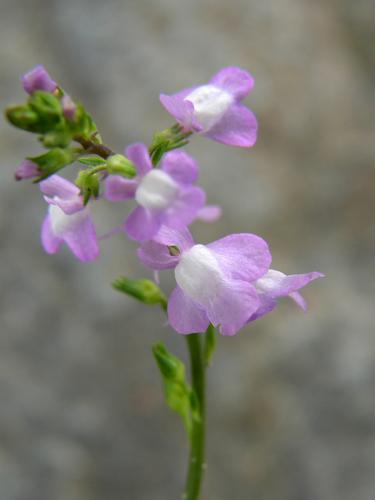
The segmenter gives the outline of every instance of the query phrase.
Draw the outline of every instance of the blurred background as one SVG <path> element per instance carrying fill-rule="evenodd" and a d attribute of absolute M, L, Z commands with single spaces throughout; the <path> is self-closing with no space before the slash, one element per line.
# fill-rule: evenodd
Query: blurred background
<path fill-rule="evenodd" d="M 0 0 L 0 107 L 25 100 L 18 77 L 36 64 L 45 64 L 52 76 L 93 114 L 106 143 L 119 152 L 132 141 L 150 142 L 153 132 L 173 123 L 157 100 L 160 92 L 171 93 L 192 84 L 203 83 L 222 66 L 237 65 L 249 70 L 256 79 L 256 87 L 246 101 L 259 118 L 259 139 L 254 149 L 242 151 L 196 137 L 187 148 L 201 162 L 201 182 L 211 202 L 223 205 L 224 215 L 217 224 L 196 223 L 192 229 L 197 241 L 207 242 L 232 232 L 259 232 L 271 244 L 275 268 L 290 274 L 318 270 L 328 275 L 303 291 L 311 310 L 305 315 L 286 299 L 274 313 L 244 329 L 235 338 L 220 338 L 209 380 L 207 472 L 202 500 L 373 500 L 375 488 L 374 186 L 375 78 L 375 3 L 371 0 L 280 0 L 276 2 L 249 0 L 142 1 L 118 0 Z M 173 352 L 185 357 L 185 341 L 166 326 L 162 313 L 114 292 L 108 284 L 119 275 L 151 277 L 137 262 L 134 244 L 121 235 L 103 243 L 101 256 L 95 264 L 79 264 L 66 249 L 52 257 L 43 253 L 38 232 L 46 209 L 38 189 L 26 182 L 15 184 L 12 174 L 23 157 L 40 152 L 36 139 L 1 122 L 0 142 L 0 284 L 0 496 L 2 500 L 162 500 L 179 498 L 184 479 L 187 449 L 181 422 L 164 404 L 159 376 L 149 349 L 154 341 L 163 340 Z M 129 205 L 100 203 L 95 217 L 101 233 L 123 220 Z M 163 283 L 169 291 L 174 277 L 166 273 Z"/>

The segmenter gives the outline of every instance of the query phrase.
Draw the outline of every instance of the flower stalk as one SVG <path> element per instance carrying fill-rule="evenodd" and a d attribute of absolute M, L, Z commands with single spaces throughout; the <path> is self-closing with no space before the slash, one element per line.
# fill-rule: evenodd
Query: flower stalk
<path fill-rule="evenodd" d="M 186 336 L 187 346 L 188 346 L 191 368 L 191 376 L 192 388 L 196 396 L 198 405 L 197 414 L 192 421 L 192 426 L 190 442 L 190 452 L 185 490 L 182 497 L 183 500 L 198 500 L 199 498 L 204 471 L 206 467 L 205 460 L 205 370 L 206 366 L 204 361 L 203 348 L 201 340 L 202 334 L 195 333 Z"/>

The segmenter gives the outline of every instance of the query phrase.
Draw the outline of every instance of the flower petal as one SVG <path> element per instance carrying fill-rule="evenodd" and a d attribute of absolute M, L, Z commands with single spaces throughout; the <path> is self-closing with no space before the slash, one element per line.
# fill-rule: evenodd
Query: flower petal
<path fill-rule="evenodd" d="M 56 196 L 62 199 L 70 198 L 76 196 L 80 195 L 80 190 L 75 184 L 60 176 L 55 174 L 49 177 L 45 180 L 40 182 L 39 185 L 42 193 L 47 196 L 52 198 Z"/>
<path fill-rule="evenodd" d="M 168 303 L 168 317 L 170 325 L 180 334 L 200 333 L 206 331 L 209 325 L 209 321 L 204 310 L 197 305 L 177 286 L 171 293 Z"/>
<path fill-rule="evenodd" d="M 277 300 L 272 298 L 265 294 L 258 294 L 258 299 L 259 297 L 260 304 L 257 310 L 250 317 L 247 322 L 251 322 L 262 317 L 263 316 L 269 313 L 275 309 L 278 303 Z"/>
<path fill-rule="evenodd" d="M 141 206 L 137 206 L 129 215 L 125 223 L 125 230 L 130 238 L 140 242 L 144 242 L 152 239 L 158 231 L 161 225 L 160 215 Z"/>
<path fill-rule="evenodd" d="M 22 84 L 25 91 L 30 94 L 37 90 L 40 90 L 48 92 L 53 92 L 57 88 L 57 84 L 50 76 L 46 70 L 43 65 L 38 65 L 25 74 L 21 79 Z"/>
<path fill-rule="evenodd" d="M 65 242 L 76 257 L 83 262 L 89 262 L 95 260 L 99 254 L 99 249 L 95 227 L 90 214 L 89 213 L 84 217 L 69 216 L 76 219 L 73 224 L 71 224 L 69 228 L 62 236 Z"/>
<path fill-rule="evenodd" d="M 186 185 L 193 184 L 197 180 L 199 173 L 199 167 L 195 159 L 182 150 L 175 150 L 167 153 L 163 158 L 160 168 L 167 173 L 179 184 Z"/>
<path fill-rule="evenodd" d="M 222 213 L 222 208 L 218 205 L 206 205 L 199 210 L 196 216 L 196 218 L 205 222 L 213 222 L 217 220 L 221 217 Z"/>
<path fill-rule="evenodd" d="M 66 199 L 62 199 L 57 197 L 51 198 L 44 196 L 45 201 L 50 205 L 55 205 L 62 209 L 65 214 L 71 215 L 84 209 L 84 205 L 82 196 L 75 196 L 71 198 Z"/>
<path fill-rule="evenodd" d="M 224 283 L 218 295 L 209 302 L 205 307 L 207 315 L 211 323 L 216 327 L 218 327 L 221 334 L 230 336 L 235 335 L 238 331 L 248 320 L 251 315 L 256 312 L 259 307 L 259 301 L 258 294 L 254 286 L 247 282 L 239 280 L 229 280 Z"/>
<path fill-rule="evenodd" d="M 276 270 L 271 269 L 263 276 L 257 280 L 256 287 L 269 296 L 269 297 L 276 298 L 289 295 L 294 292 L 302 288 L 312 281 L 325 276 L 321 273 L 317 272 L 313 272 L 302 274 L 288 275 Z"/>
<path fill-rule="evenodd" d="M 189 101 L 184 100 L 180 95 L 181 93 L 173 95 L 169 95 L 161 94 L 159 98 L 161 103 L 168 112 L 187 130 L 202 131 L 202 126 L 198 124 L 194 118 L 194 105 Z"/>
<path fill-rule="evenodd" d="M 180 255 L 194 245 L 193 239 L 187 228 L 178 231 L 165 226 L 162 226 L 157 234 L 152 241 L 149 241 L 142 244 L 137 253 L 140 260 L 145 266 L 155 270 L 170 269 L 176 267 L 180 259 Z M 168 246 L 174 246 L 178 248 L 181 253 L 177 255 L 171 255 L 168 249 Z"/>
<path fill-rule="evenodd" d="M 199 187 L 192 186 L 181 191 L 180 195 L 167 210 L 163 213 L 163 223 L 168 226 L 175 228 L 182 228 L 187 226 L 195 219 L 198 212 L 204 205 L 206 197 L 204 190 Z"/>
<path fill-rule="evenodd" d="M 221 87 L 233 95 L 236 99 L 240 100 L 244 98 L 249 94 L 252 89 L 254 85 L 254 80 L 252 76 L 246 71 L 238 67 L 228 67 L 222 69 L 211 78 L 210 83 Z"/>
<path fill-rule="evenodd" d="M 110 175 L 105 179 L 104 186 L 104 197 L 108 200 L 112 202 L 122 201 L 128 199 L 134 198 L 138 183 L 136 180 L 130 179 L 126 179 L 121 176 L 117 175 Z"/>
<path fill-rule="evenodd" d="M 152 163 L 148 151 L 147 147 L 142 143 L 135 143 L 128 146 L 125 151 L 125 154 L 136 167 L 139 175 L 143 176 L 152 169 Z"/>
<path fill-rule="evenodd" d="M 250 147 L 255 144 L 257 137 L 257 121 L 255 116 L 251 110 L 241 104 L 233 103 L 223 116 L 218 123 L 211 128 L 205 133 L 203 135 L 224 144 L 241 147 Z"/>
<path fill-rule="evenodd" d="M 60 246 L 63 241 L 62 239 L 54 234 L 51 223 L 51 218 L 48 213 L 43 222 L 41 232 L 41 237 L 42 245 L 45 251 L 50 254 L 54 254 L 58 251 Z"/>
<path fill-rule="evenodd" d="M 248 233 L 240 233 L 227 236 L 209 244 L 207 246 L 214 254 L 218 261 L 221 269 L 232 279 L 239 279 L 251 282 L 265 274 L 268 269 L 272 259 L 267 243 L 257 235 Z"/>

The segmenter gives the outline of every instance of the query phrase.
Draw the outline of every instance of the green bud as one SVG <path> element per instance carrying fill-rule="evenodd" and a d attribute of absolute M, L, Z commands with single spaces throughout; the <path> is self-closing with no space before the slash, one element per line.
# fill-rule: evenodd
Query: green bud
<path fill-rule="evenodd" d="M 62 130 L 58 130 L 49 132 L 45 134 L 42 138 L 43 145 L 47 148 L 57 147 L 61 147 L 63 148 L 69 145 L 72 139 L 72 135 L 70 133 L 66 128 Z"/>
<path fill-rule="evenodd" d="M 152 351 L 154 356 L 162 375 L 165 379 L 170 380 L 177 381 L 175 380 L 183 381 L 185 374 L 185 368 L 181 360 L 180 360 L 175 356 L 170 353 L 162 343 L 158 343 L 153 346 Z"/>
<path fill-rule="evenodd" d="M 166 297 L 159 287 L 153 281 L 146 279 L 130 279 L 125 277 L 121 277 L 112 283 L 113 288 L 134 298 L 146 304 L 161 304 L 163 308 L 166 308 L 167 302 Z"/>
<path fill-rule="evenodd" d="M 61 104 L 59 99 L 51 93 L 39 90 L 34 92 L 33 93 L 28 100 L 30 108 L 34 110 L 38 115 L 44 116 L 44 115 L 52 117 L 62 117 L 62 109 Z"/>
<path fill-rule="evenodd" d="M 185 365 L 181 360 L 169 352 L 162 343 L 158 343 L 153 346 L 153 354 L 156 361 L 162 377 L 165 397 L 167 403 L 170 408 L 181 416 L 188 434 L 191 438 L 192 420 L 198 412 L 198 401 L 186 380 L 185 375 Z"/>
<path fill-rule="evenodd" d="M 18 128 L 31 132 L 40 132 L 38 125 L 39 121 L 38 116 L 36 112 L 30 109 L 28 105 L 20 105 L 7 108 L 5 112 L 6 117 L 11 124 Z"/>
<path fill-rule="evenodd" d="M 90 171 L 90 169 L 86 169 L 79 172 L 77 177 L 75 183 L 80 189 L 84 200 L 84 204 L 86 205 L 91 197 L 97 198 L 99 195 L 100 184 L 99 179 L 97 174 Z"/>
<path fill-rule="evenodd" d="M 64 167 L 74 162 L 76 157 L 76 153 L 72 149 L 68 148 L 65 149 L 61 148 L 55 148 L 41 155 L 33 157 L 26 158 L 38 165 L 41 175 L 36 181 L 37 182 L 46 178 L 55 173 Z"/>
<path fill-rule="evenodd" d="M 110 156 L 107 160 L 107 169 L 108 173 L 117 175 L 121 175 L 125 177 L 131 178 L 136 176 L 137 172 L 135 167 L 131 161 L 124 156 L 120 154 L 115 154 Z"/>
<path fill-rule="evenodd" d="M 106 160 L 98 156 L 82 156 L 77 160 L 81 163 L 87 166 L 92 167 L 96 167 L 101 166 L 106 167 Z"/>

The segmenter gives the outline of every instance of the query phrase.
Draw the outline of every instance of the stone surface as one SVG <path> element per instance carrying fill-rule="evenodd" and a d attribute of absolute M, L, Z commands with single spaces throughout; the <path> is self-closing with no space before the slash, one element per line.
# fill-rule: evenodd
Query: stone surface
<path fill-rule="evenodd" d="M 257 85 L 247 101 L 259 118 L 260 134 L 256 147 L 249 151 L 234 150 L 197 137 L 188 148 L 201 163 L 201 181 L 212 203 L 222 203 L 225 212 L 221 222 L 209 226 L 197 223 L 192 231 L 202 243 L 236 231 L 260 232 L 272 245 L 275 267 L 290 273 L 317 270 L 327 273 L 327 279 L 313 284 L 305 292 L 311 311 L 305 316 L 287 302 L 261 322 L 252 324 L 235 338 L 222 338 L 209 377 L 208 468 L 204 500 L 353 500 L 373 500 L 375 484 L 375 405 L 373 395 L 375 376 L 374 297 L 374 100 L 374 3 L 370 0 L 322 2 L 231 0 L 175 1 L 71 0 L 0 0 L 0 92 L 2 105 L 23 100 L 18 76 L 37 63 L 44 64 L 58 81 L 93 112 L 108 145 L 119 151 L 133 140 L 149 142 L 153 132 L 171 123 L 158 101 L 159 94 L 203 81 L 223 65 L 240 65 L 254 73 Z M 186 446 L 179 420 L 164 407 L 157 372 L 149 350 L 153 341 L 164 340 L 176 353 L 184 354 L 183 339 L 164 326 L 163 314 L 134 303 L 112 291 L 108 283 L 120 274 L 150 276 L 136 261 L 134 244 L 119 236 L 102 245 L 102 255 L 95 265 L 79 265 L 66 250 L 53 257 L 44 254 L 39 243 L 39 226 L 45 209 L 38 191 L 29 184 L 13 182 L 14 167 L 26 156 L 39 151 L 36 141 L 2 122 L 0 138 L 0 283 L 0 481 L 3 500 L 117 500 L 121 499 L 160 500 L 178 497 L 184 477 Z M 125 205 L 103 206 L 96 215 L 101 230 L 122 220 L 127 209 Z M 167 275 L 166 288 L 173 283 Z"/>

